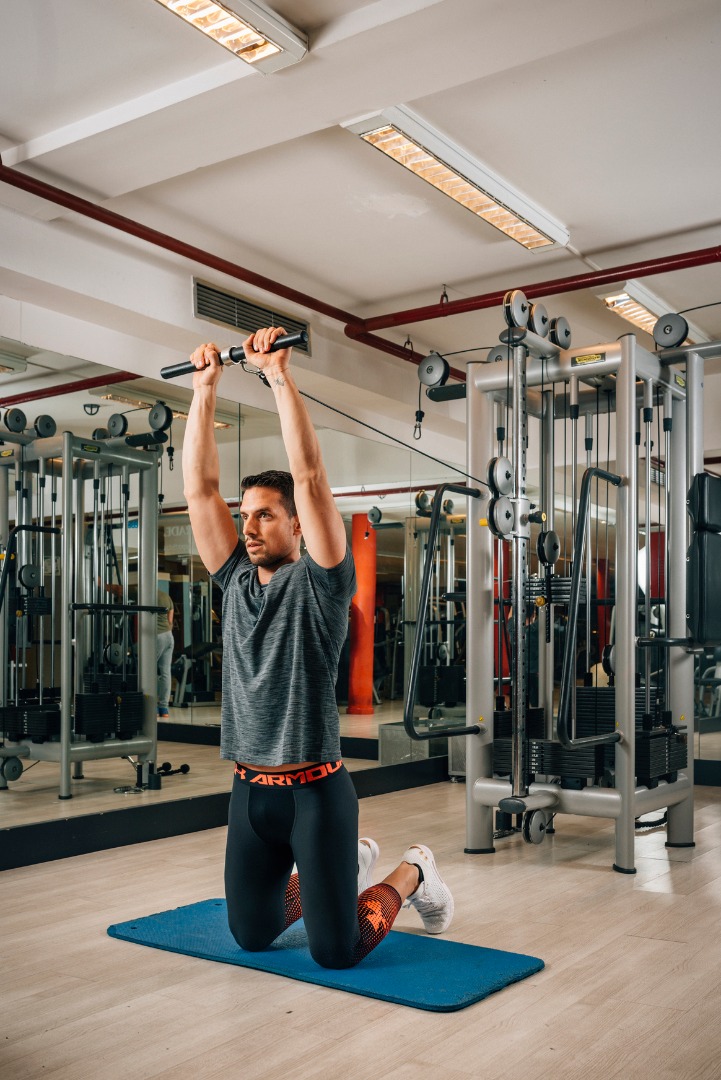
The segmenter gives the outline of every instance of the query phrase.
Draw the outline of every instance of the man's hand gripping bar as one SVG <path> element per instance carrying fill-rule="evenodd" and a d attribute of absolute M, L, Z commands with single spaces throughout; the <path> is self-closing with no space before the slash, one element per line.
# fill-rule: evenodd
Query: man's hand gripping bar
<path fill-rule="evenodd" d="M 249 373 L 259 375 L 263 381 L 268 383 L 260 369 L 248 366 L 243 347 L 229 347 L 218 353 L 222 365 L 239 364 Z M 298 332 L 280 337 L 270 346 L 270 352 L 307 344 L 309 334 L 305 331 Z M 160 373 L 163 379 L 170 379 L 187 374 L 193 374 L 197 369 L 192 362 L 187 361 L 182 363 L 168 366 L 162 369 Z"/>

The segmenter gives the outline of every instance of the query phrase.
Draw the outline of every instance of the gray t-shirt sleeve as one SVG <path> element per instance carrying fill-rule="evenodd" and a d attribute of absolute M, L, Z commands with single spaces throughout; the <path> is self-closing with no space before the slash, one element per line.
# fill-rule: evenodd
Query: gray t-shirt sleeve
<path fill-rule="evenodd" d="M 337 566 L 330 568 L 324 568 L 320 566 L 306 553 L 306 559 L 309 571 L 314 581 L 333 598 L 350 601 L 357 589 L 355 566 L 351 550 L 347 547 L 344 559 Z"/>
<path fill-rule="evenodd" d="M 236 547 L 226 562 L 214 573 L 210 575 L 213 580 L 219 587 L 221 591 L 225 591 L 234 573 L 243 562 L 248 560 L 244 545 L 239 539 Z"/>

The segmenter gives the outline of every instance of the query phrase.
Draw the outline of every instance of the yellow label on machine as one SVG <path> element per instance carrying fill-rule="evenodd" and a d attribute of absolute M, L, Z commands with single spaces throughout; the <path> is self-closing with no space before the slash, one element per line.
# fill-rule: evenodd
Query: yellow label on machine
<path fill-rule="evenodd" d="M 586 354 L 583 354 L 572 357 L 572 365 L 582 365 L 592 363 L 598 363 L 605 360 L 606 354 L 604 353 L 590 353 Z"/>

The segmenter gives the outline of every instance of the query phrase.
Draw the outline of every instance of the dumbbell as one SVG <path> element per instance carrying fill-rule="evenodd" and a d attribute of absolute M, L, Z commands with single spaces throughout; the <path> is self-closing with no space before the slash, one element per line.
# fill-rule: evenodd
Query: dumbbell
<path fill-rule="evenodd" d="M 182 764 L 179 768 L 173 769 L 171 763 L 165 762 L 156 767 L 157 773 L 163 776 L 168 776 L 178 774 L 186 775 L 190 770 L 190 766 L 187 764 Z"/>

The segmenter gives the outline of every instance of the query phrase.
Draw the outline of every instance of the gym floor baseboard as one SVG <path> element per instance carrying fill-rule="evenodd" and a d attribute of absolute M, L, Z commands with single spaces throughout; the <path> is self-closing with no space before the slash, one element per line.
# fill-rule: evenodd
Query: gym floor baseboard
<path fill-rule="evenodd" d="M 70 857 L 224 826 L 227 822 L 229 791 L 177 800 L 149 806 L 124 808 L 120 810 L 30 824 L 0 831 L 0 870 L 12 869 Z M 355 771 L 351 774 L 359 799 L 448 780 L 448 757 L 436 757 L 408 763 Z"/>

